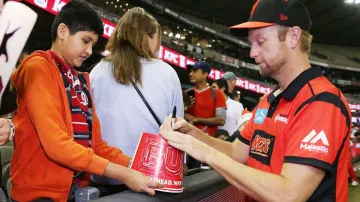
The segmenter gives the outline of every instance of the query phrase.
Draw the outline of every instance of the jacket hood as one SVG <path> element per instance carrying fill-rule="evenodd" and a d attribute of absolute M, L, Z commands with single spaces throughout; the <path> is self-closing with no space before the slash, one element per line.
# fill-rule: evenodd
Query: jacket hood
<path fill-rule="evenodd" d="M 16 88 L 20 87 L 19 86 L 19 82 L 21 78 L 20 76 L 25 69 L 26 69 L 25 67 L 33 62 L 37 62 L 42 61 L 45 63 L 50 63 L 48 64 L 54 63 L 49 52 L 50 51 L 35 51 L 23 61 L 20 65 L 14 72 L 11 78 L 14 86 Z M 33 59 L 37 58 L 36 59 L 36 60 Z"/>

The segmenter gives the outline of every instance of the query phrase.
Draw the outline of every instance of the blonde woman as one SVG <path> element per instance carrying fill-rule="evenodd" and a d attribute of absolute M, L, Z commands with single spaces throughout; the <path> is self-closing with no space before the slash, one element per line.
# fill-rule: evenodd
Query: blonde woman
<path fill-rule="evenodd" d="M 101 123 L 101 130 L 103 139 L 111 145 L 122 149 L 125 154 L 129 156 L 133 156 L 135 152 L 137 144 L 142 132 L 147 132 L 157 134 L 160 126 L 152 115 L 133 85 L 134 84 L 142 94 L 158 119 L 162 123 L 167 115 L 171 114 L 176 105 L 178 114 L 182 118 L 184 110 L 181 87 L 179 79 L 176 73 L 172 67 L 158 58 L 156 53 L 159 49 L 161 40 L 161 29 L 159 24 L 154 17 L 147 13 L 141 8 L 136 7 L 128 10 L 120 20 L 117 25 L 115 31 L 107 44 L 106 48 L 111 54 L 93 68 L 91 75 L 91 88 L 97 113 Z M 99 184 L 118 184 L 118 182 L 100 177 L 94 176 L 93 181 Z"/>

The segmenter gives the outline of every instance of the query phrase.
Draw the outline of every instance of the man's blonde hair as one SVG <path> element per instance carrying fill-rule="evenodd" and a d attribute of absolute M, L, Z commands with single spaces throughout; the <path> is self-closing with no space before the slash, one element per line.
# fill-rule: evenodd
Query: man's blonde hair
<path fill-rule="evenodd" d="M 301 51 L 305 53 L 310 54 L 311 49 L 311 45 L 313 37 L 310 33 L 309 31 L 303 30 L 302 31 L 300 45 L 300 47 Z M 286 35 L 288 32 L 290 28 L 291 27 L 281 26 L 283 25 L 278 25 L 278 37 L 280 41 L 285 41 Z"/>

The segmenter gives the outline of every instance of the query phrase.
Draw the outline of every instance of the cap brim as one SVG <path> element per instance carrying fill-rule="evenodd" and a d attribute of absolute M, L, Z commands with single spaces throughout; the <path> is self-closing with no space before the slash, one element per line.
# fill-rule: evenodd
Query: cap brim
<path fill-rule="evenodd" d="M 189 64 L 185 66 L 189 69 L 193 69 L 195 67 L 193 65 Z"/>
<path fill-rule="evenodd" d="M 231 35 L 238 37 L 247 37 L 248 35 L 248 29 L 254 29 L 266 27 L 272 26 L 277 24 L 276 23 L 258 22 L 246 22 L 241 24 L 240 24 L 230 27 L 228 30 Z"/>

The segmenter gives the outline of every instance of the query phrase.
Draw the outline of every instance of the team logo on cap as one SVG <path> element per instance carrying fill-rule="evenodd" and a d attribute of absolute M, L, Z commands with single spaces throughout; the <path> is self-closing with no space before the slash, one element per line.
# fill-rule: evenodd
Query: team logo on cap
<path fill-rule="evenodd" d="M 280 15 L 280 20 L 283 21 L 284 21 L 288 20 L 288 16 L 287 16 L 283 14 Z"/>

